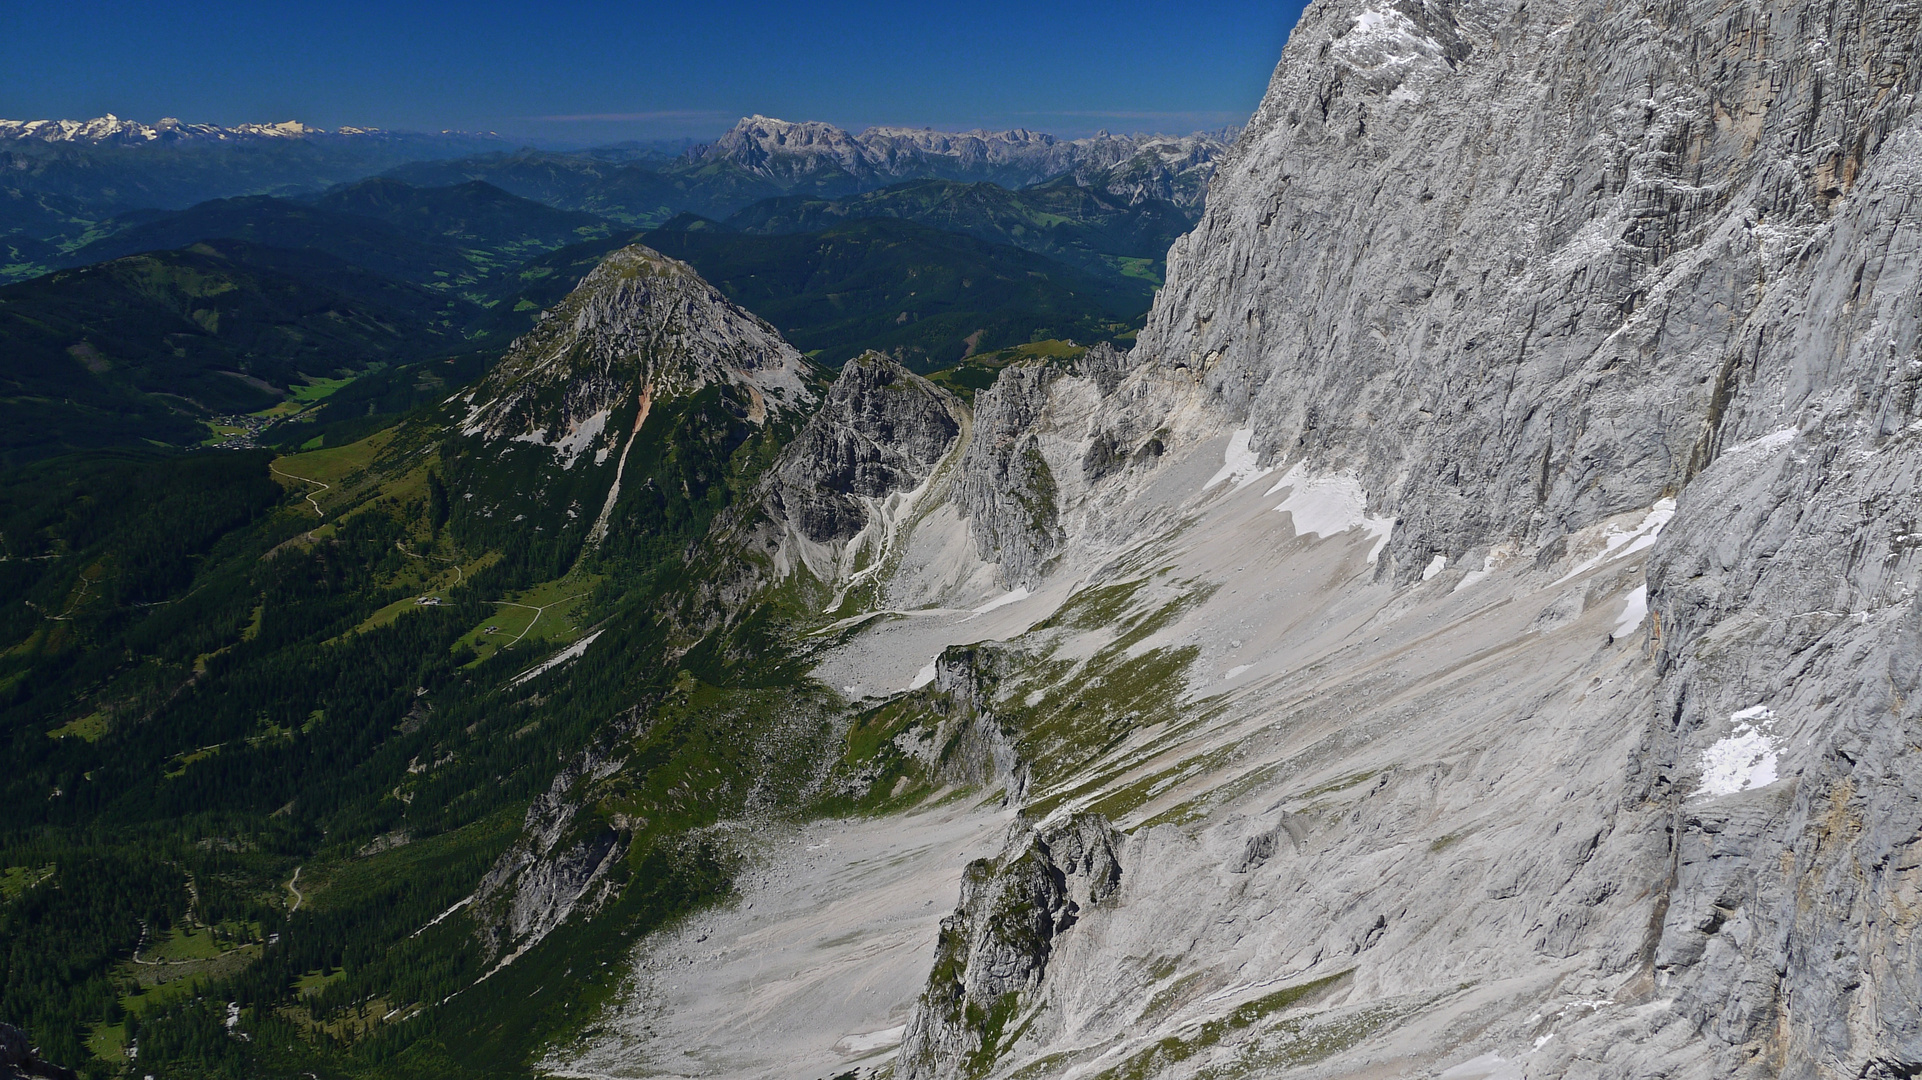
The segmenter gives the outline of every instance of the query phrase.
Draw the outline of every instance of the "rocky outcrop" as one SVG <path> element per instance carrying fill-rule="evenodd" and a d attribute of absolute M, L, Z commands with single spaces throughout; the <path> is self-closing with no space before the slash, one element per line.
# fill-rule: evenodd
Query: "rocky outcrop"
<path fill-rule="evenodd" d="M 1025 998 L 1040 986 L 1057 938 L 1072 928 L 1084 910 L 1110 901 L 1120 888 L 1122 865 L 1118 853 L 1123 840 L 1107 821 L 1095 815 L 1077 815 L 1041 830 L 1021 830 L 998 859 L 970 863 L 963 877 L 961 899 L 955 913 L 943 920 L 929 983 L 907 1027 L 896 1068 L 904 1080 L 930 1080 L 983 1075 L 1021 1035 Z"/>
<path fill-rule="evenodd" d="M 760 588 L 804 570 L 814 583 L 837 597 L 827 605 L 833 611 L 851 583 L 876 580 L 913 519 L 940 498 L 938 475 L 969 428 L 968 410 L 957 398 L 880 353 L 870 353 L 847 362 L 816 413 L 772 465 L 759 494 L 718 530 L 724 545 L 742 545 L 755 553 L 752 572 L 735 575 L 726 587 L 727 604 L 747 603 Z"/>
<path fill-rule="evenodd" d="M 536 797 L 525 816 L 521 836 L 502 854 L 477 887 L 472 899 L 478 934 L 491 972 L 514 961 L 579 910 L 590 910 L 611 895 L 616 886 L 608 876 L 627 849 L 627 836 L 584 813 L 591 785 L 618 772 L 624 762 L 620 758 L 590 751 L 556 776 L 548 791 Z"/>
<path fill-rule="evenodd" d="M 22 1030 L 9 1024 L 0 1023 L 0 1080 L 76 1080 L 76 1074 L 73 1070 L 50 1063 L 40 1059 Z"/>
<path fill-rule="evenodd" d="M 964 456 L 955 493 L 956 507 L 968 521 L 980 559 L 999 565 L 1001 581 L 1011 589 L 1032 584 L 1064 542 L 1057 485 L 1034 428 L 1049 400 L 1048 388 L 1059 372 L 1045 364 L 1029 364 L 1005 368 L 993 385 L 975 398 L 975 432 Z"/>
<path fill-rule="evenodd" d="M 869 353 L 846 363 L 820 408 L 785 451 L 771 473 L 770 509 L 809 541 L 820 544 L 845 544 L 868 526 L 871 506 L 889 495 L 921 487 L 962 431 L 961 404 L 952 394 L 911 373 L 881 353 Z"/>
<path fill-rule="evenodd" d="M 929 775 L 939 783 L 986 789 L 1001 789 L 1007 802 L 1020 803 L 1032 777 L 1028 764 L 1022 761 L 993 705 L 997 666 L 1007 663 L 996 646 L 985 644 L 949 647 L 936 659 L 933 682 L 927 694 L 935 720 L 934 730 L 910 741 L 906 735 L 896 743 L 911 755 L 920 758 Z"/>

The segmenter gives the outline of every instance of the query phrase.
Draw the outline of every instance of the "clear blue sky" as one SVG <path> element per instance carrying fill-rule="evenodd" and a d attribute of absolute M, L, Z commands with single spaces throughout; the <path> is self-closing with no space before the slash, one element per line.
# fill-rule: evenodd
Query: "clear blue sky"
<path fill-rule="evenodd" d="M 347 124 L 412 129 L 487 129 L 546 142 L 602 142 L 629 138 L 712 137 L 743 113 L 825 120 L 856 128 L 879 122 L 946 128 L 1023 126 L 1075 136 L 1100 128 L 1181 132 L 1243 121 L 1255 106 L 1305 0 L 1224 0 L 1199 4 L 1131 0 L 781 3 L 762 0 L 702 0 L 679 3 L 560 0 L 551 3 L 264 0 L 136 3 L 89 0 L 0 0 L 0 119 L 119 116 L 151 122 L 163 116 L 221 123 L 294 119 L 329 127 Z"/>

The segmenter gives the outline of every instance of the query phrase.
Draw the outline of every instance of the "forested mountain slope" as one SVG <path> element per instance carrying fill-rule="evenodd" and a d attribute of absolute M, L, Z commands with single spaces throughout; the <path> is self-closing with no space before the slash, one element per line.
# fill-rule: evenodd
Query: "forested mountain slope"
<path fill-rule="evenodd" d="M 172 487 L 147 460 L 96 458 L 65 487 L 32 475 L 6 489 L 5 726 L 19 764 L 5 779 L 6 1010 L 56 1058 L 159 1076 L 1038 1077 L 1908 1077 L 1922 1069 L 1922 969 L 1913 940 L 1922 615 L 1915 608 L 1922 254 L 1917 0 L 1537 7 L 1500 0 L 1321 0 L 1293 34 L 1258 114 L 1220 165 L 1135 347 L 1038 349 L 929 379 L 874 353 L 827 376 L 719 282 L 650 247 L 557 252 L 533 323 L 485 379 L 364 442 L 281 458 L 202 458 Z M 859 149 L 818 130 L 818 178 Z M 687 251 L 741 233 L 686 231 Z"/>

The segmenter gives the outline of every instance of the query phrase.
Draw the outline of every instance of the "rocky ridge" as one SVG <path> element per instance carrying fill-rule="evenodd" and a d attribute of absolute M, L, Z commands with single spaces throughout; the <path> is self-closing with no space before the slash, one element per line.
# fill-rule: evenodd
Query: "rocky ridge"
<path fill-rule="evenodd" d="M 1078 182 L 1133 199 L 1150 197 L 1186 206 L 1199 205 L 1216 161 L 1233 140 L 1234 132 L 1204 132 L 1184 136 L 1099 134 L 1086 139 L 1066 140 L 1031 130 L 949 132 L 893 127 L 873 127 L 857 134 L 824 122 L 789 122 L 757 115 L 744 118 L 714 143 L 688 152 L 695 161 L 724 161 L 785 186 L 841 173 L 869 187 L 928 175 L 950 179 L 986 179 L 1016 189 L 1071 173 Z"/>
<path fill-rule="evenodd" d="M 897 534 L 914 512 L 939 468 L 969 427 L 968 410 L 952 395 L 879 353 L 870 353 L 847 362 L 815 414 L 771 468 L 761 509 L 773 534 L 763 539 L 778 578 L 804 566 L 815 580 L 844 588 L 884 569 Z"/>
<path fill-rule="evenodd" d="M 1488 936 L 1504 917 L 1411 898 L 1464 873 L 1451 831 L 1387 877 L 1308 887 L 1334 849 L 1369 858 L 1297 808 L 1238 828 L 1219 811 L 1187 826 L 1201 844 L 1134 829 L 1127 865 L 1145 858 L 1167 872 L 1215 849 L 1322 894 L 1343 951 L 1355 1045 L 1404 1071 L 1449 1063 L 1411 1037 L 1424 1028 L 1468 1063 L 1443 1075 L 1733 1075 L 1752 1063 L 1795 1075 L 1904 1075 L 1922 1060 L 1906 902 L 1916 799 L 1906 765 L 1918 623 L 1913 517 L 1921 248 L 1914 223 L 1922 145 L 1911 51 L 1922 16 L 1915 4 L 1822 7 L 1772 2 L 1643 18 L 1598 5 L 1545 18 L 1514 4 L 1315 4 L 1292 39 L 1261 110 L 1215 178 L 1203 222 L 1171 252 L 1169 278 L 1123 383 L 1094 406 L 1064 379 L 1020 431 L 1062 475 L 1074 434 L 1098 433 L 1082 461 L 1107 466 L 1149 437 L 1172 453 L 1233 432 L 1214 482 L 1237 492 L 1277 471 L 1297 536 L 1372 535 L 1363 591 L 1409 589 L 1416 609 L 1492 581 L 1511 602 L 1546 604 L 1531 624 L 1533 664 L 1556 664 L 1549 641 L 1615 595 L 1611 644 L 1636 632 L 1649 666 L 1610 673 L 1569 657 L 1563 678 L 1624 684 L 1612 704 L 1561 702 L 1556 723 L 1594 748 L 1595 788 L 1536 826 L 1578 839 L 1555 869 L 1514 848 L 1484 848 L 1490 899 L 1521 898 L 1547 933 L 1519 949 Z M 1060 505 L 1069 564 L 1141 538 L 1162 511 L 1129 467 Z M 1448 799 L 1459 761 L 1406 745 L 1349 820 L 1396 834 L 1394 800 Z M 1577 1001 L 1506 1021 L 1496 1000 L 1449 1003 L 1443 971 L 1490 986 L 1562 957 Z M 1092 993 L 1118 1008 L 1138 978 L 1090 952 L 1078 977 L 1055 965 L 1034 994 L 1056 1004 Z M 1237 1060 L 1306 1065 L 1327 1055 L 1290 1051 L 1314 1025 L 1305 1017 L 1246 1041 Z M 1223 1052 L 1187 1044 L 1130 1059 L 1148 1072 L 1184 1076 Z M 1438 718 L 1507 687 L 1493 671 L 1434 702 Z M 1200 918 L 1192 896 L 1148 891 L 1128 902 Z M 1464 919 L 1440 951 L 1395 927 Z M 1102 1045 L 1070 1017 L 1034 1048 Z M 1387 701 L 1349 688 L 1350 732 Z M 1306 981 L 1332 968 L 1325 945 L 1286 978 Z M 978 1072 L 950 1053 L 928 1075 Z M 1104 927 L 1106 952 L 1142 914 Z M 1480 1036 L 1444 1036 L 1474 1016 Z M 1392 637 L 1392 606 L 1373 618 Z"/>
<path fill-rule="evenodd" d="M 966 413 L 873 363 L 844 375 L 834 413 L 783 458 L 782 522 L 845 542 L 882 518 L 871 501 L 918 490 L 912 513 L 887 517 L 888 558 L 808 563 L 836 595 L 815 676 L 850 703 L 917 709 L 928 771 L 1023 813 L 998 857 L 970 865 L 918 999 L 870 1007 L 818 1041 L 847 1067 L 921 1078 L 1065 1076 L 1088 1080 L 1302 1074 L 1528 1080 L 1538 1077 L 1906 1077 L 1922 1068 L 1922 964 L 1914 945 L 1922 829 L 1913 757 L 1922 633 L 1914 532 L 1922 427 L 1922 131 L 1914 57 L 1922 4 L 1775 0 L 1625 9 L 1594 0 L 1548 13 L 1503 0 L 1325 0 L 1309 8 L 1251 125 L 1215 173 L 1202 223 L 1171 252 L 1169 280 L 1133 353 L 1008 368 Z M 729 1075 L 782 1076 L 788 1062 L 740 1050 Z M 859 151 L 826 130 L 802 133 L 828 157 Z"/>
<path fill-rule="evenodd" d="M 497 138 L 491 133 L 444 132 L 424 134 L 392 132 L 374 128 L 345 127 L 329 130 L 292 120 L 275 123 L 253 123 L 230 126 L 188 123 L 169 117 L 150 125 L 108 114 L 88 120 L 39 120 L 25 121 L 0 119 L 0 140 L 28 141 L 52 144 L 127 146 L 329 139 L 426 140 L 444 136 L 466 140 Z"/>
<path fill-rule="evenodd" d="M 517 340 L 480 386 L 461 398 L 468 406 L 462 433 L 492 440 L 510 438 L 552 448 L 567 468 L 595 443 L 582 434 L 590 429 L 598 436 L 612 407 L 626 395 L 663 399 L 690 393 L 714 382 L 736 385 L 753 397 L 755 413 L 795 407 L 810 399 L 802 381 L 807 363 L 772 327 L 729 301 L 688 266 L 637 244 L 609 255 L 560 304 L 543 312 L 537 328 Z"/>

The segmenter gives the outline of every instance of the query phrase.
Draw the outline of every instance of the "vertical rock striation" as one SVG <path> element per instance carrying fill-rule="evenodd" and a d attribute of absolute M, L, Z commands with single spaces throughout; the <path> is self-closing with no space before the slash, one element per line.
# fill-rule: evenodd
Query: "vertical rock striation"
<path fill-rule="evenodd" d="M 1500 940 L 1458 928 L 1456 952 L 1586 959 L 1592 982 L 1633 1015 L 1604 1020 L 1598 1005 L 1539 1039 L 1527 1074 L 1910 1077 L 1922 1070 L 1922 738 L 1922 610 L 1918 610 L 1922 453 L 1922 0 L 1685 0 L 1632 6 L 1594 0 L 1545 7 L 1504 0 L 1322 0 L 1303 16 L 1254 120 L 1215 174 L 1202 222 L 1172 250 L 1167 283 L 1125 371 L 1010 371 L 983 399 L 960 493 L 979 551 L 1012 586 L 1040 582 L 1054 560 L 1125 544 L 1159 461 L 1239 428 L 1221 479 L 1287 469 L 1277 487 L 1323 484 L 1293 512 L 1298 536 L 1316 504 L 1389 529 L 1376 584 L 1407 590 L 1445 570 L 1461 588 L 1506 566 L 1560 582 L 1588 571 L 1575 550 L 1653 550 L 1623 623 L 1653 658 L 1645 703 L 1626 713 L 1573 710 L 1561 737 L 1593 740 L 1583 794 L 1541 821 L 1554 851 L 1512 851 L 1487 874 L 1489 901 L 1526 901 L 1538 921 Z M 1396 929 L 1439 916 L 1420 890 L 1385 897 L 1380 879 L 1332 887 L 1304 877 L 1375 991 L 1443 977 L 1445 948 Z M 972 991 L 937 999 L 933 987 L 903 1061 L 908 1076 L 943 1075 L 986 1045 L 931 1035 Z M 1551 602 L 1526 632 L 1546 636 L 1626 582 L 1596 578 Z M 1060 1002 L 1121 991 L 1091 988 L 1107 961 L 1085 951 L 1045 976 Z M 1281 833 L 1227 836 L 1235 876 L 1272 863 Z M 1458 881 L 1451 834 L 1434 842 L 1426 864 Z M 1181 1076 L 1195 1065 L 1147 1053 L 1130 1068 Z M 1140 866 L 1188 858 L 1169 840 L 1143 849 Z M 1380 799 L 1413 798 L 1409 779 L 1383 776 Z M 1622 929 L 1637 905 L 1650 905 L 1646 935 Z M 1422 781 L 1439 793 L 1458 781 L 1449 764 Z M 1623 729 L 1640 732 L 1624 761 L 1608 751 Z M 992 891 L 986 878 L 971 883 L 964 915 Z M 1036 885 L 1032 912 L 1057 902 Z M 1175 891 L 1139 905 L 1189 903 Z"/>

